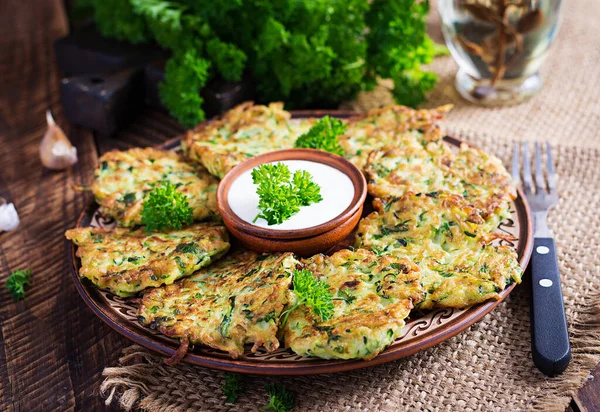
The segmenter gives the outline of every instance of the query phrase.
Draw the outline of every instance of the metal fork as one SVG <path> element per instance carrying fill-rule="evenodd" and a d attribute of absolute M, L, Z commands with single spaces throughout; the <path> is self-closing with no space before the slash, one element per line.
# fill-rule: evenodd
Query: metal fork
<path fill-rule="evenodd" d="M 557 180 L 554 170 L 551 154 L 550 145 L 546 142 L 546 161 L 547 186 L 542 165 L 542 154 L 539 142 L 535 142 L 535 174 L 532 176 L 528 145 L 525 141 L 522 145 L 523 159 L 522 180 L 519 153 L 519 143 L 515 141 L 513 152 L 512 177 L 518 184 L 522 181 L 522 187 L 533 216 L 534 232 L 534 246 L 530 264 L 532 289 L 531 310 L 531 338 L 533 360 L 538 369 L 548 376 L 554 376 L 564 371 L 570 362 L 571 353 L 561 288 L 555 244 L 546 222 L 548 211 L 557 204 L 559 197 L 557 191 Z"/>

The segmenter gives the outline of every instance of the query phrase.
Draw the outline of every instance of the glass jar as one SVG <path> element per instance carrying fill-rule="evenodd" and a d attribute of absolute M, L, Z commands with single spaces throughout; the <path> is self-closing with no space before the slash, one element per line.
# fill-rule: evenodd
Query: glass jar
<path fill-rule="evenodd" d="M 558 30 L 561 0 L 438 0 L 438 8 L 442 21 L 442 30 L 448 47 L 459 67 L 455 83 L 459 93 L 468 100 L 481 105 L 495 106 L 515 104 L 528 99 L 541 90 L 542 84 L 539 69 Z"/>

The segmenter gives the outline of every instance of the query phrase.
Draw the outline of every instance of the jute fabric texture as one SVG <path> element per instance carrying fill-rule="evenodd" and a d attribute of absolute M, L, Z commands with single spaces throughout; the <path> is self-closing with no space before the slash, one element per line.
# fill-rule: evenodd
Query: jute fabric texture
<path fill-rule="evenodd" d="M 471 142 L 501 158 L 509 165 L 513 140 L 551 141 L 558 176 L 560 203 L 549 215 L 549 225 L 556 238 L 567 315 L 573 348 L 573 360 L 566 372 L 559 377 L 547 378 L 533 366 L 530 350 L 529 287 L 527 278 L 498 308 L 463 333 L 435 347 L 405 359 L 376 367 L 345 373 L 318 376 L 271 378 L 244 376 L 245 387 L 236 405 L 226 403 L 221 391 L 224 373 L 184 364 L 168 367 L 162 363 L 162 357 L 137 346 L 127 348 L 116 366 L 104 369 L 105 379 L 100 388 L 108 404 L 154 411 L 172 410 L 241 411 L 257 410 L 269 401 L 263 385 L 278 381 L 296 394 L 299 410 L 313 411 L 358 410 L 386 411 L 409 410 L 453 411 L 564 410 L 573 395 L 589 376 L 589 372 L 600 360 L 600 170 L 600 32 L 595 28 L 600 16 L 600 8 L 596 0 L 576 0 L 563 5 L 564 18 L 560 32 L 542 71 L 545 81 L 544 90 L 529 102 L 513 107 L 498 109 L 479 108 L 462 100 L 453 87 L 456 66 L 451 57 L 438 58 L 430 67 L 441 76 L 438 86 L 430 96 L 426 107 L 452 103 L 456 106 L 443 123 L 447 133 Z M 343 105 L 347 109 L 363 110 L 393 103 L 383 81 L 376 91 L 360 95 L 356 101 Z M 437 12 L 433 10 L 430 20 L 433 37 L 440 41 Z"/>

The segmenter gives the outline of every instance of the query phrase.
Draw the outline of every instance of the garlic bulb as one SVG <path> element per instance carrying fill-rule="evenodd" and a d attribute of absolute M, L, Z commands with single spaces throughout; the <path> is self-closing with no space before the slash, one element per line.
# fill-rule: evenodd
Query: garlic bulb
<path fill-rule="evenodd" d="M 45 167 L 54 170 L 59 170 L 67 168 L 77 162 L 77 151 L 68 139 L 61 128 L 55 122 L 49 109 L 46 113 L 48 128 L 42 140 L 40 147 L 40 155 L 42 163 Z"/>
<path fill-rule="evenodd" d="M 5 199 L 0 198 L 0 232 L 6 231 L 10 231 L 15 229 L 19 226 L 20 222 L 19 217 L 13 203 L 6 203 Z"/>

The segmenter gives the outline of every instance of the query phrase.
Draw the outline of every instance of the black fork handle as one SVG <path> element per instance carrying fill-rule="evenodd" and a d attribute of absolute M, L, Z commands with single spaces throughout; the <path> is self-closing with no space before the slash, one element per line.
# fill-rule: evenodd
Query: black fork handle
<path fill-rule="evenodd" d="M 553 376 L 562 373 L 567 367 L 571 358 L 571 352 L 560 281 L 555 245 L 553 238 L 535 238 L 531 261 L 532 301 L 531 319 L 532 347 L 532 357 L 537 368 L 546 375 Z"/>

